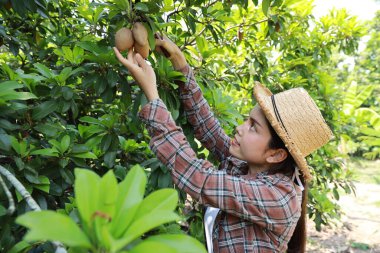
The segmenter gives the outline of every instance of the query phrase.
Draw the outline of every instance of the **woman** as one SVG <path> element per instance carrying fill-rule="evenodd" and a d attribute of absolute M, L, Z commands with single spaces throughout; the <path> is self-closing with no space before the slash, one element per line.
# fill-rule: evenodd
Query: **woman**
<path fill-rule="evenodd" d="M 152 68 L 141 56 L 130 51 L 125 59 L 115 47 L 115 53 L 120 62 L 128 69 L 143 91 L 150 102 L 141 109 L 139 116 L 146 125 L 151 137 L 150 147 L 156 155 L 171 171 L 174 183 L 202 204 L 208 207 L 205 216 L 205 226 L 208 252 L 300 252 L 305 251 L 305 225 L 306 197 L 302 193 L 304 180 L 309 180 L 311 176 L 305 158 L 309 154 L 326 143 L 331 138 L 331 132 L 317 107 L 304 89 L 293 89 L 274 95 L 262 85 L 257 83 L 254 88 L 254 94 L 258 103 L 251 111 L 248 119 L 241 125 L 236 128 L 236 134 L 232 139 L 227 136 L 211 112 L 210 108 L 194 78 L 192 71 L 180 49 L 166 37 L 156 36 L 156 50 L 165 54 L 172 63 L 174 68 L 185 75 L 187 81 L 179 86 L 180 96 L 189 123 L 193 126 L 197 139 L 219 159 L 220 165 L 217 169 L 207 160 L 198 159 L 186 139 L 181 128 L 176 125 L 157 91 L 155 74 Z M 303 177 L 299 178 L 299 169 Z"/>

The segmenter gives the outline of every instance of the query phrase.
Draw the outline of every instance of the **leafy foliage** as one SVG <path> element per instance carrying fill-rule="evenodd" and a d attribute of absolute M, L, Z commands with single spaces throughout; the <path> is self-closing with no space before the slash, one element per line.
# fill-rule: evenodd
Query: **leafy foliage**
<path fill-rule="evenodd" d="M 275 0 L 258 0 L 189 1 L 154 0 L 150 1 L 102 0 L 59 1 L 55 0 L 8 1 L 0 0 L 0 79 L 0 136 L 1 164 L 14 174 L 28 190 L 44 210 L 55 210 L 66 207 L 74 217 L 73 205 L 75 173 L 73 169 L 78 167 L 96 172 L 116 189 L 115 180 L 106 172 L 112 171 L 117 179 L 130 187 L 124 180 L 127 173 L 134 165 L 141 164 L 148 168 L 147 193 L 172 185 L 169 171 L 154 157 L 148 146 L 149 139 L 137 117 L 138 110 L 146 101 L 125 68 L 121 68 L 112 51 L 115 31 L 124 26 L 130 27 L 135 21 L 142 21 L 148 29 L 150 46 L 154 48 L 154 32 L 164 32 L 182 48 L 189 63 L 193 66 L 197 80 L 227 133 L 231 133 L 251 108 L 253 81 L 260 81 L 276 92 L 293 87 L 302 86 L 313 96 L 335 134 L 335 140 L 308 159 L 314 170 L 314 180 L 311 186 L 309 213 L 319 226 L 338 216 L 338 207 L 335 203 L 339 187 L 351 192 L 350 175 L 342 165 L 343 157 L 338 148 L 356 126 L 350 123 L 365 114 L 359 111 L 342 121 L 342 99 L 344 91 L 336 82 L 341 76 L 330 70 L 337 69 L 332 57 L 337 53 L 355 54 L 361 36 L 365 34 L 365 28 L 344 10 L 336 10 L 317 21 L 311 14 L 313 1 Z M 193 149 L 203 158 L 211 158 L 194 139 L 193 134 L 183 115 L 176 88 L 182 78 L 162 56 L 151 53 L 149 59 L 156 71 L 160 94 L 176 121 L 183 129 Z M 48 247 L 40 244 L 26 246 L 21 240 L 24 230 L 14 223 L 16 215 L 7 215 L 1 211 L 7 204 L 7 197 L 0 191 L 0 251 L 6 251 L 14 246 L 19 249 L 27 247 Z M 203 238 L 200 212 L 194 210 L 185 214 L 188 232 L 199 239 Z M 99 230 L 89 237 L 91 243 L 96 241 L 106 220 L 96 216 L 95 220 Z M 17 197 L 17 216 L 29 210 L 24 200 L 14 192 Z M 87 224 L 92 207 L 79 207 L 83 224 Z M 186 196 L 181 192 L 179 213 L 184 213 Z M 151 245 L 167 240 L 166 236 L 146 242 Z M 111 232 L 119 236 L 126 231 L 115 226 Z M 91 175 L 93 183 L 101 184 L 97 176 Z M 115 201 L 114 196 L 104 196 L 106 201 Z M 105 208 L 102 212 L 108 215 L 114 211 Z M 84 199 L 87 191 L 74 198 Z M 83 230 L 88 236 L 90 229 L 83 226 Z"/>
<path fill-rule="evenodd" d="M 16 222 L 30 229 L 24 239 L 28 241 L 48 240 L 59 241 L 76 250 L 86 249 L 95 252 L 120 252 L 126 248 L 135 253 L 148 251 L 165 252 L 205 252 L 204 246 L 191 237 L 182 234 L 178 235 L 160 234 L 137 242 L 133 242 L 150 230 L 162 224 L 180 219 L 178 215 L 173 212 L 177 205 L 178 199 L 177 192 L 173 189 L 163 189 L 153 192 L 144 199 L 144 192 L 147 179 L 143 169 L 138 166 L 134 166 L 122 182 L 118 183 L 112 169 L 101 178 L 94 172 L 82 169 L 75 169 L 75 192 L 77 209 L 79 213 L 81 228 L 67 215 L 51 211 L 29 212 L 17 218 Z M 59 226 L 50 226 L 55 223 Z"/>

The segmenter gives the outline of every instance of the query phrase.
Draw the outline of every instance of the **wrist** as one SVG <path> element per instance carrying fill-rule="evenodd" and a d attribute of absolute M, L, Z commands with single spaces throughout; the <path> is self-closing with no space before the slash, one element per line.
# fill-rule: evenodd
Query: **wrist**
<path fill-rule="evenodd" d="M 153 91 L 146 92 L 145 95 L 147 97 L 148 101 L 152 101 L 159 98 L 159 95 L 157 89 Z"/>

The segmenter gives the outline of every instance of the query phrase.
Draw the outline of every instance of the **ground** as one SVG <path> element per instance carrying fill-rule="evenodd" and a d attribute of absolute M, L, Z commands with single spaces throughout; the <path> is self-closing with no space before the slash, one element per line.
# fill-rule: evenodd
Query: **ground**
<path fill-rule="evenodd" d="M 339 201 L 343 214 L 341 221 L 336 224 L 329 227 L 324 227 L 321 232 L 316 231 L 313 223 L 309 221 L 308 228 L 308 239 L 307 252 L 314 253 L 328 253 L 332 252 L 351 253 L 380 253 L 380 160 L 370 162 L 357 162 L 350 164 L 355 167 L 354 172 L 356 176 L 356 180 L 355 184 L 356 190 L 356 195 L 352 194 L 348 195 L 342 195 Z"/>

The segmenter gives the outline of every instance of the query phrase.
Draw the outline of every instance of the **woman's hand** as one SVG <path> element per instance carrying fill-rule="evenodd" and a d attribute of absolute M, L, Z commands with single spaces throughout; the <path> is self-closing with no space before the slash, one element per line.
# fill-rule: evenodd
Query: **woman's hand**
<path fill-rule="evenodd" d="M 140 54 L 132 52 L 134 51 L 129 49 L 127 58 L 124 58 L 121 54 L 118 49 L 114 47 L 114 51 L 118 59 L 129 71 L 132 76 L 139 85 L 142 90 L 149 101 L 159 98 L 158 92 L 156 84 L 156 77 L 153 68 L 144 60 Z"/>
<path fill-rule="evenodd" d="M 180 70 L 184 68 L 187 64 L 187 62 L 182 52 L 179 47 L 164 35 L 162 37 L 160 34 L 156 33 L 155 35 L 156 39 L 155 44 L 156 42 L 156 51 L 161 53 L 165 55 L 172 63 L 173 66 L 175 70 Z"/>

